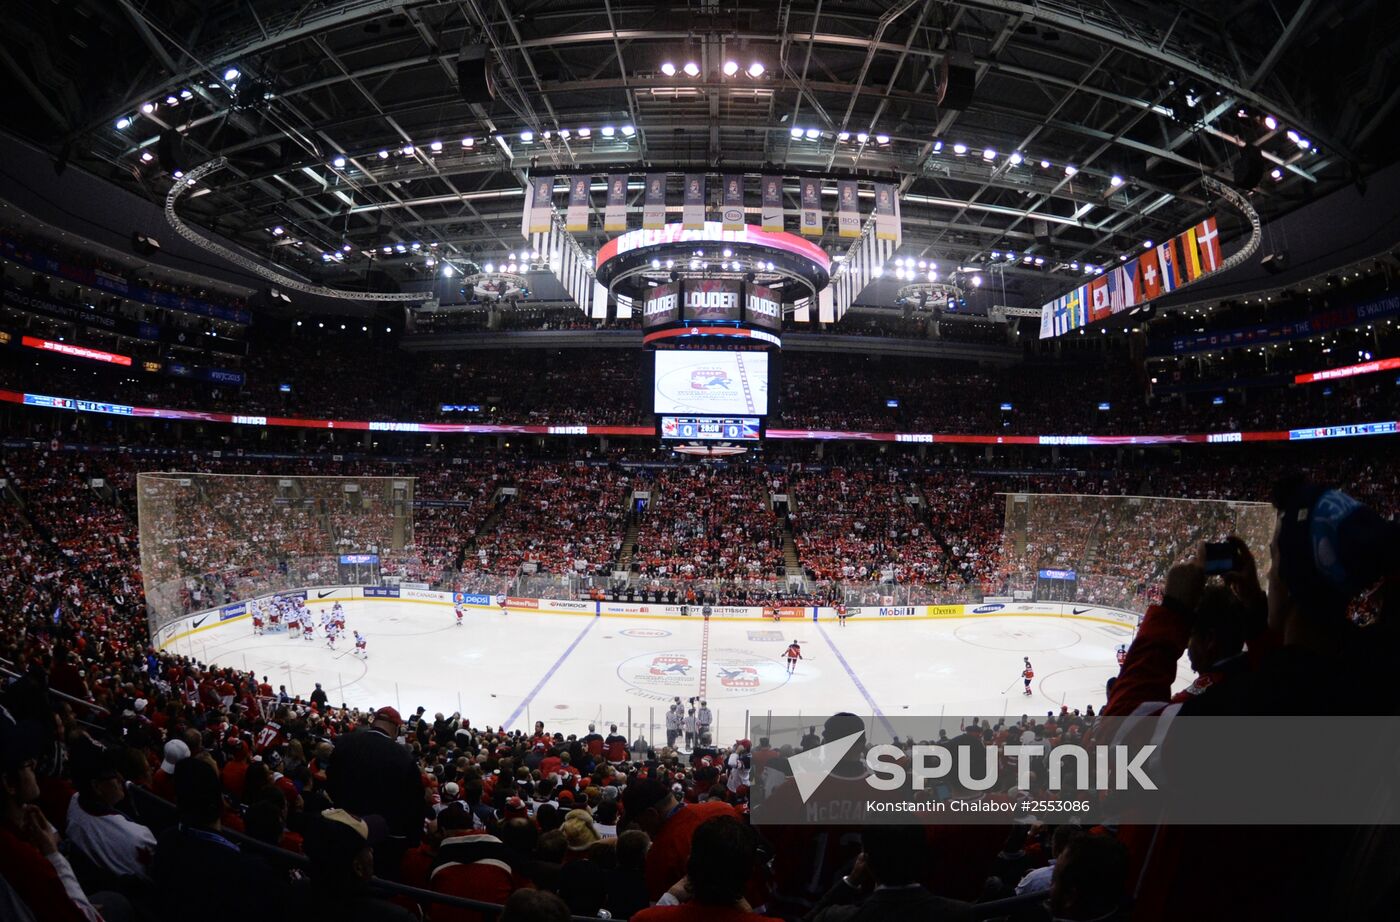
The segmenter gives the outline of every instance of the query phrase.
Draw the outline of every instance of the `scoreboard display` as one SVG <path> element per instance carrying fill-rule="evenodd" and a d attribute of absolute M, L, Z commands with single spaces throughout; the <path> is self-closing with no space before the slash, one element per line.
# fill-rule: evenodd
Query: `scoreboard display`
<path fill-rule="evenodd" d="M 756 417 L 663 416 L 660 421 L 662 439 L 706 441 L 759 441 L 761 433 L 761 419 Z"/>

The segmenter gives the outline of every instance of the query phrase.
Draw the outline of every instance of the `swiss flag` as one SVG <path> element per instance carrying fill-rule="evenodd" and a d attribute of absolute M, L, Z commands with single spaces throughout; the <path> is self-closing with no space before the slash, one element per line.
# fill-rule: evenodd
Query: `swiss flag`
<path fill-rule="evenodd" d="M 1141 294 L 1140 303 L 1156 298 L 1162 293 L 1160 268 L 1155 250 L 1150 250 L 1140 256 L 1139 261 L 1139 287 Z"/>
<path fill-rule="evenodd" d="M 1090 322 L 1096 322 L 1111 315 L 1111 301 L 1107 276 L 1100 276 L 1090 283 Z"/>

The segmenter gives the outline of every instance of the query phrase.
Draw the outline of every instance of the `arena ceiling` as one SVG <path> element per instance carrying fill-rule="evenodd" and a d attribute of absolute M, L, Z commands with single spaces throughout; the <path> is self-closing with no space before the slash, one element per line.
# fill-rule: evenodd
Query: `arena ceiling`
<path fill-rule="evenodd" d="M 1363 176 L 1392 158 L 1400 4 L 1359 0 L 1031 3 L 1008 0 L 803 0 L 799 2 L 636 2 L 632 0 L 350 0 L 319 2 L 271 0 L 39 0 L 25 17 L 8 17 L 0 64 L 11 85 L 6 124 L 50 149 L 60 163 L 79 165 L 158 202 L 173 181 L 158 157 L 161 131 L 177 131 L 189 166 L 220 155 L 232 164 L 182 205 L 183 214 L 306 278 L 341 286 L 413 287 L 434 272 L 427 258 L 484 263 L 520 248 L 521 181 L 527 170 L 741 171 L 897 178 L 903 193 L 904 255 L 962 264 L 992 264 L 992 252 L 1018 254 L 1004 273 L 1007 288 L 1030 300 L 1062 291 L 1084 271 L 1193 223 L 1216 208 L 1200 177 L 1238 180 L 1257 149 L 1263 166 L 1252 200 L 1266 220 Z M 459 89 L 459 60 L 483 53 L 492 65 L 496 97 L 469 104 Z M 941 66 L 966 67 L 975 87 L 966 106 L 937 95 Z M 834 254 L 843 247 L 834 235 L 821 242 Z M 580 242 L 598 247 L 601 229 Z"/>

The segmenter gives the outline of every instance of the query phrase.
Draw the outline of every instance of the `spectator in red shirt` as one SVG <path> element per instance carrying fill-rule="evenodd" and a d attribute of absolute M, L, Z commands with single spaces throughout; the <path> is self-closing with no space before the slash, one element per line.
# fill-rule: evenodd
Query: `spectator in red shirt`
<path fill-rule="evenodd" d="M 629 783 L 623 794 L 624 814 L 629 824 L 648 833 L 652 840 L 652 846 L 647 855 L 645 872 L 649 898 L 656 901 L 670 888 L 685 876 L 695 830 L 705 821 L 719 817 L 737 817 L 734 807 L 722 801 L 710 801 L 700 804 L 687 804 L 680 801 L 672 789 L 659 780 L 648 778 Z"/>
<path fill-rule="evenodd" d="M 190 756 L 190 747 L 182 740 L 171 740 L 164 745 L 164 759 L 158 769 L 153 775 L 151 781 L 151 790 L 160 797 L 172 803 L 176 800 L 173 778 L 176 765 Z"/>
<path fill-rule="evenodd" d="M 696 826 L 687 844 L 686 874 L 664 894 L 659 904 L 632 915 L 633 922 L 766 922 L 770 917 L 755 914 L 744 897 L 745 885 L 756 869 L 758 849 L 756 834 L 735 816 L 712 816 Z"/>

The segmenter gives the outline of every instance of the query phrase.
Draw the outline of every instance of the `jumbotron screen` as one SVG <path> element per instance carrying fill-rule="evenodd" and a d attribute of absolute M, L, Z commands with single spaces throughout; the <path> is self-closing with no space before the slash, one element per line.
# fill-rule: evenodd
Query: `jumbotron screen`
<path fill-rule="evenodd" d="M 654 412 L 658 414 L 726 416 L 766 415 L 768 411 L 768 354 L 756 351 L 704 351 L 660 350 L 655 353 Z"/>

